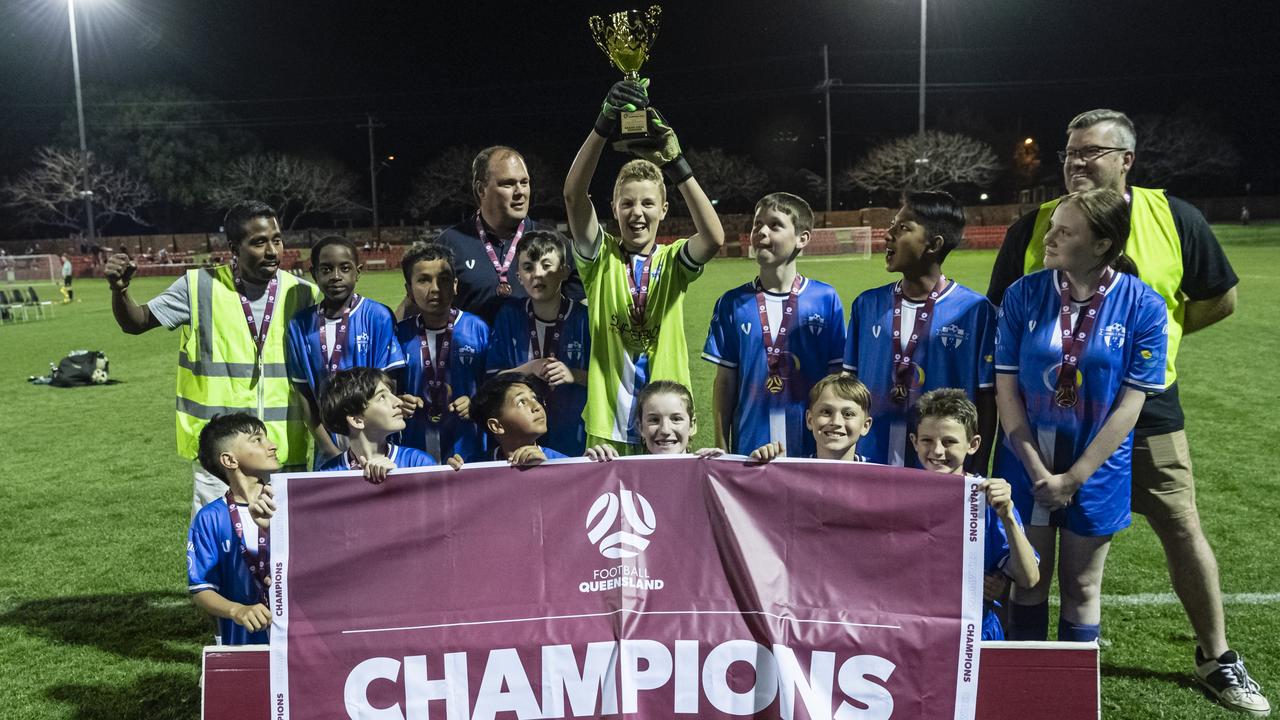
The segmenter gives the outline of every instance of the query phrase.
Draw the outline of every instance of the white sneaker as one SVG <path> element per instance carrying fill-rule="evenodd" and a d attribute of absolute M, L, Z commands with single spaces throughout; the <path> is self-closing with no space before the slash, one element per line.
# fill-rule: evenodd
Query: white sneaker
<path fill-rule="evenodd" d="M 1250 677 L 1244 666 L 1242 658 L 1234 650 L 1228 650 L 1216 659 L 1206 659 L 1198 646 L 1196 652 L 1196 677 L 1207 695 L 1228 709 L 1258 717 L 1270 716 L 1271 708 L 1266 697 L 1262 695 L 1259 684 Z"/>

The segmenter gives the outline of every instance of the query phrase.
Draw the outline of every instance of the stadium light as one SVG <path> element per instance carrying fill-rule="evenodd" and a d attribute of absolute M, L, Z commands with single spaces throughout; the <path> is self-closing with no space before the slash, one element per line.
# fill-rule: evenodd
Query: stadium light
<path fill-rule="evenodd" d="M 78 193 L 84 198 L 87 229 L 86 245 L 94 244 L 95 233 L 92 200 L 92 191 L 89 178 L 88 158 L 79 65 L 75 12 L 75 0 L 67 0 L 68 15 L 73 65 L 73 72 L 81 157 L 83 189 Z"/>
<path fill-rule="evenodd" d="M 1032 137 L 1028 137 L 1024 139 L 1023 144 L 1029 146 L 1033 144 L 1034 143 L 1034 139 Z"/>

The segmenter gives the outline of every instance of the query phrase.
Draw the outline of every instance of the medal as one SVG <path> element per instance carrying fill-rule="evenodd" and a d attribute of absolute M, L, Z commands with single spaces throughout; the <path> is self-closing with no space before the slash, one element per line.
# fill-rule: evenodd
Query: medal
<path fill-rule="evenodd" d="M 475 219 L 477 234 L 485 250 L 498 277 L 497 294 L 502 297 L 510 296 L 512 289 L 507 273 L 514 259 L 525 228 L 525 221 L 521 220 L 502 260 L 500 261 L 493 247 L 493 242 L 488 237 L 479 213 L 477 212 Z"/>
<path fill-rule="evenodd" d="M 1060 407 L 1065 408 L 1070 408 L 1076 406 L 1078 399 L 1078 393 L 1074 383 L 1073 385 L 1062 387 L 1058 387 L 1054 396 L 1055 403 Z"/>
<path fill-rule="evenodd" d="M 652 335 L 645 327 L 647 303 L 652 273 L 653 253 L 645 255 L 640 270 L 640 280 L 636 282 L 633 264 L 628 258 L 628 266 L 626 274 L 628 288 L 632 303 L 628 311 L 630 322 L 626 332 L 632 346 L 643 351 L 648 349 L 651 343 Z"/>
<path fill-rule="evenodd" d="M 891 396 L 895 403 L 905 404 L 909 398 L 914 372 L 913 356 L 919 344 L 920 338 L 927 336 L 931 325 L 931 320 L 936 302 L 947 286 L 947 279 L 941 275 L 921 307 L 916 311 L 911 334 L 903 348 L 901 344 L 902 330 L 902 310 L 905 297 L 902 291 L 901 280 L 893 286 L 893 330 L 892 341 L 895 346 L 893 363 L 895 383 Z"/>
<path fill-rule="evenodd" d="M 765 385 L 769 393 L 778 394 L 783 391 L 791 368 L 786 350 L 790 331 L 795 325 L 795 316 L 799 292 L 805 279 L 798 273 L 794 278 L 784 304 L 781 316 L 775 334 L 770 326 L 768 318 L 766 295 L 757 278 L 756 285 L 756 300 L 767 367 L 769 372 Z"/>
<path fill-rule="evenodd" d="M 1072 301 L 1069 283 L 1064 273 L 1057 275 L 1060 304 L 1059 325 L 1063 357 L 1059 370 L 1054 398 L 1056 405 L 1062 408 L 1072 408 L 1078 403 L 1078 368 L 1080 360 L 1091 334 L 1092 328 L 1098 317 L 1108 289 L 1116 275 L 1113 269 L 1107 268 L 1100 280 L 1096 291 L 1089 303 L 1079 314 L 1074 331 L 1071 326 Z"/>
<path fill-rule="evenodd" d="M 426 410 L 432 423 L 439 423 L 447 405 L 447 388 L 446 381 L 454 326 L 459 316 L 459 310 L 451 307 L 448 321 L 444 330 L 436 335 L 435 358 L 432 362 L 429 344 L 430 340 L 423 318 L 419 315 L 417 321 L 420 338 L 420 348 L 425 394 Z"/>

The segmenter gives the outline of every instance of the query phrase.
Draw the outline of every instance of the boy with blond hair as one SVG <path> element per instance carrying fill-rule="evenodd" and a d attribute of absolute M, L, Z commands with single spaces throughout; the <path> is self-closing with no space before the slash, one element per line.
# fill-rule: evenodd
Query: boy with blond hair
<path fill-rule="evenodd" d="M 701 274 L 702 266 L 716 256 L 724 242 L 724 231 L 711 203 L 698 184 L 674 134 L 655 110 L 650 110 L 656 137 L 630 144 L 627 149 L 639 157 L 623 166 L 615 181 L 611 206 L 620 231 L 617 238 L 603 230 L 587 192 L 602 152 L 621 111 L 648 106 L 647 85 L 622 80 L 611 88 L 595 126 L 576 156 L 565 181 L 564 194 L 577 266 L 586 290 L 591 340 L 587 404 L 584 413 L 588 448 L 607 443 L 625 455 L 640 451 L 636 396 L 650 380 L 672 380 L 688 387 L 690 381 L 683 308 L 686 289 Z M 664 174 L 682 195 L 698 232 L 668 245 L 657 244 L 658 228 L 668 209 Z"/>

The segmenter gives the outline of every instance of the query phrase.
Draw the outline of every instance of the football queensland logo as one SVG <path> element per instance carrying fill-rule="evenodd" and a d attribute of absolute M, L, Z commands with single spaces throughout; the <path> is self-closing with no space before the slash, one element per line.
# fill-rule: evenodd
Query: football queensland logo
<path fill-rule="evenodd" d="M 587 537 L 603 557 L 613 560 L 624 560 L 636 557 L 649 546 L 649 538 L 656 530 L 656 515 L 650 502 L 639 493 L 623 489 L 617 493 L 609 492 L 598 497 L 588 511 L 585 526 Z M 580 583 L 579 590 L 584 593 L 601 592 L 624 588 L 658 590 L 664 586 L 663 580 L 649 577 L 649 566 L 633 563 L 622 563 L 593 570 L 591 579 Z"/>
<path fill-rule="evenodd" d="M 651 535 L 656 527 L 656 519 L 651 504 L 641 495 L 625 489 L 618 494 L 608 492 L 596 499 L 588 513 L 586 526 L 589 540 L 598 546 L 600 553 L 607 558 L 616 559 L 633 557 L 644 551 L 650 541 L 645 537 Z M 623 521 L 615 530 L 620 514 Z"/>

